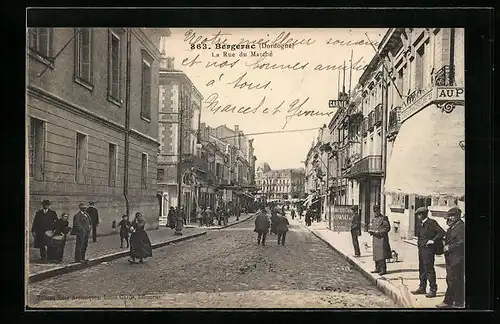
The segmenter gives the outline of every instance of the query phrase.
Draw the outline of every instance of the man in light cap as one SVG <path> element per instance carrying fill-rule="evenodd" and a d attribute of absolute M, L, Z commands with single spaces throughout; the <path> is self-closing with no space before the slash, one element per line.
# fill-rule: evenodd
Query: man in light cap
<path fill-rule="evenodd" d="M 373 238 L 372 247 L 373 245 L 373 259 L 375 262 L 375 270 L 371 273 L 377 273 L 380 275 L 385 275 L 387 272 L 386 258 L 387 259 L 391 258 L 391 249 L 389 241 L 388 233 L 391 228 L 390 223 L 388 219 L 385 215 L 381 214 L 379 205 L 374 205 L 373 207 L 374 217 L 371 223 L 371 227 L 368 232 Z"/>
<path fill-rule="evenodd" d="M 449 226 L 445 236 L 444 252 L 447 275 L 446 279 L 447 283 L 447 288 L 444 300 L 441 304 L 437 305 L 438 308 L 460 307 L 464 307 L 464 287 L 465 283 L 464 272 L 464 249 L 465 225 L 461 218 L 461 211 L 458 207 L 454 207 L 447 211 L 447 225 Z"/>
<path fill-rule="evenodd" d="M 436 297 L 437 288 L 435 268 L 434 269 L 435 257 L 436 254 L 442 254 L 442 239 L 446 233 L 439 225 L 436 221 L 428 217 L 428 211 L 427 207 L 421 207 L 416 210 L 415 214 L 418 219 L 417 224 L 415 224 L 416 230 L 416 235 L 418 239 L 417 243 L 418 247 L 419 273 L 420 284 L 418 289 L 412 292 L 414 295 L 425 294 L 427 298 L 432 298 Z M 427 280 L 429 283 L 430 289 L 429 293 L 426 293 Z"/>

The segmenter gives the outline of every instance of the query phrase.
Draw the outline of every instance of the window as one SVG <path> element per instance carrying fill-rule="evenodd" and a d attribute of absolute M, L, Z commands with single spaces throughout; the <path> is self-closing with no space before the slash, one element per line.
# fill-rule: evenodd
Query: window
<path fill-rule="evenodd" d="M 30 177 L 36 180 L 43 180 L 44 164 L 45 140 L 44 122 L 38 119 L 34 118 L 30 118 L 29 133 L 29 173 Z"/>
<path fill-rule="evenodd" d="M 142 64 L 142 72 L 141 95 L 141 117 L 146 118 L 144 119 L 151 120 L 151 79 L 152 75 L 151 70 L 151 64 L 149 60 L 145 58 L 143 53 Z"/>
<path fill-rule="evenodd" d="M 423 88 L 424 78 L 424 67 L 425 57 L 424 59 L 425 51 L 425 45 L 422 45 L 417 51 L 415 66 L 416 70 L 415 71 L 415 89 L 421 89 Z"/>
<path fill-rule="evenodd" d="M 164 169 L 158 169 L 157 172 L 157 180 L 159 181 L 163 181 L 164 179 Z"/>
<path fill-rule="evenodd" d="M 110 186 L 114 186 L 116 185 L 117 165 L 117 146 L 113 144 L 109 144 L 109 155 L 108 162 L 109 166 L 108 175 L 108 185 Z"/>
<path fill-rule="evenodd" d="M 87 136 L 81 133 L 77 133 L 76 144 L 76 164 L 75 162 L 76 167 L 75 180 L 78 183 L 85 183 L 85 168 L 87 153 Z"/>
<path fill-rule="evenodd" d="M 121 79 L 121 53 L 120 40 L 119 36 L 115 34 L 110 32 L 109 35 L 108 63 L 108 94 L 110 99 L 117 101 L 120 103 L 121 95 L 120 83 Z"/>
<path fill-rule="evenodd" d="M 146 189 L 147 187 L 147 179 L 148 161 L 148 155 L 145 153 L 142 154 L 141 173 L 141 187 L 142 189 Z"/>
<path fill-rule="evenodd" d="M 52 54 L 52 28 L 29 28 L 28 35 L 29 49 L 35 52 L 45 58 L 51 58 Z"/>
<path fill-rule="evenodd" d="M 92 28 L 79 28 L 74 32 L 76 33 L 75 38 L 75 76 L 79 81 L 83 81 L 91 86 L 92 80 L 93 75 L 92 70 Z"/>

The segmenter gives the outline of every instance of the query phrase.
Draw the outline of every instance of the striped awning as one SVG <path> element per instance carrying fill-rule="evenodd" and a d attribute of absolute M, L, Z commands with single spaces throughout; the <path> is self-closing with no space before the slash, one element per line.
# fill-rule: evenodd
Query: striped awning
<path fill-rule="evenodd" d="M 421 196 L 448 195 L 446 196 L 461 197 L 465 192 L 465 152 L 460 146 L 460 141 L 464 140 L 465 133 L 464 120 L 464 106 L 458 104 L 451 113 L 442 112 L 436 105 L 432 104 L 408 119 L 402 124 L 391 151 L 389 156 L 386 172 L 385 193 L 415 194 Z"/>

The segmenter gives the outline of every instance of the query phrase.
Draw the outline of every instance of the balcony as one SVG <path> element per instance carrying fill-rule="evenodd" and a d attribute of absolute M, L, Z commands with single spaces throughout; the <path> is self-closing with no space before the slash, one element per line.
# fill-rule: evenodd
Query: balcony
<path fill-rule="evenodd" d="M 371 155 L 363 158 L 355 163 L 354 164 L 346 175 L 347 178 L 352 179 L 357 179 L 371 177 L 379 177 L 383 175 L 382 166 L 382 161 L 380 155 Z"/>
<path fill-rule="evenodd" d="M 382 104 L 378 104 L 375 108 L 374 113 L 374 125 L 377 126 L 381 125 L 382 121 L 382 112 L 383 112 L 382 108 Z"/>
<path fill-rule="evenodd" d="M 407 105 L 410 105 L 418 99 L 420 98 L 420 97 L 424 92 L 424 90 L 420 89 L 416 89 L 409 95 L 408 96 L 406 101 Z"/>
<path fill-rule="evenodd" d="M 390 141 L 394 140 L 394 139 L 399 131 L 400 126 L 401 124 L 400 115 L 401 111 L 401 107 L 396 107 L 390 111 L 389 116 L 388 126 L 387 133 L 387 139 Z"/>
<path fill-rule="evenodd" d="M 371 131 L 374 127 L 374 113 L 373 111 L 368 114 L 368 130 Z"/>
<path fill-rule="evenodd" d="M 368 119 L 366 116 L 363 120 L 363 122 L 361 124 L 361 133 L 363 136 L 367 134 L 368 128 Z"/>
<path fill-rule="evenodd" d="M 434 82 L 436 86 L 454 86 L 455 84 L 454 79 L 455 75 L 454 66 L 446 65 L 440 69 L 436 72 Z"/>
<path fill-rule="evenodd" d="M 208 162 L 200 157 L 196 155 L 192 154 L 184 154 L 183 157 L 183 163 L 186 165 L 204 173 L 208 173 Z"/>

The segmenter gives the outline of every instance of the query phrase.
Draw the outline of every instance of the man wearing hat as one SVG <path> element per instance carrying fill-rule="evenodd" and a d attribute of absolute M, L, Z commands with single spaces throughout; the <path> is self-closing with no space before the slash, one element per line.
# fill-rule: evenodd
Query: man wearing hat
<path fill-rule="evenodd" d="M 360 251 L 358 238 L 361 234 L 361 217 L 358 208 L 358 206 L 353 206 L 352 208 L 353 214 L 351 220 L 351 233 L 353 245 L 355 253 L 355 257 L 359 257 L 360 255 Z"/>
<path fill-rule="evenodd" d="M 89 216 L 90 216 L 92 224 L 92 238 L 94 243 L 96 242 L 97 232 L 97 227 L 99 223 L 99 218 L 98 211 L 95 207 L 95 202 L 91 201 L 90 203 L 89 201 L 89 206 L 86 211 Z"/>
<path fill-rule="evenodd" d="M 428 217 L 428 211 L 427 207 L 421 207 L 416 210 L 415 214 L 418 220 L 416 226 L 416 235 L 418 239 L 417 243 L 418 247 L 419 271 L 420 284 L 418 289 L 412 292 L 414 295 L 425 294 L 427 298 L 432 298 L 436 297 L 437 288 L 435 268 L 434 269 L 435 257 L 436 254 L 440 254 L 440 250 L 442 246 L 442 240 L 445 234 L 445 232 L 441 226 L 434 220 Z M 429 283 L 430 289 L 429 293 L 426 293 L 427 280 Z"/>
<path fill-rule="evenodd" d="M 438 308 L 448 308 L 453 306 L 458 307 L 464 307 L 464 287 L 465 283 L 464 272 L 464 249 L 465 225 L 461 218 L 461 211 L 458 207 L 454 207 L 447 211 L 447 225 L 449 226 L 445 236 L 444 252 L 447 275 L 446 279 L 447 283 L 447 288 L 444 300 L 442 303 L 437 305 Z"/>
<path fill-rule="evenodd" d="M 31 231 L 34 238 L 34 247 L 39 248 L 40 252 L 40 256 L 42 260 L 47 260 L 47 252 L 45 238 L 45 232 L 49 230 L 53 230 L 55 223 L 58 218 L 56 212 L 50 209 L 51 202 L 48 200 L 43 200 L 42 205 L 42 209 L 37 211 L 34 218 Z"/>
<path fill-rule="evenodd" d="M 372 247 L 373 245 L 373 259 L 375 262 L 375 270 L 371 273 L 377 273 L 380 275 L 385 275 L 387 272 L 386 258 L 387 259 L 391 258 L 391 249 L 389 241 L 388 233 L 391 228 L 390 223 L 387 216 L 381 214 L 379 205 L 373 205 L 374 217 L 372 221 L 370 230 L 368 231 L 373 238 Z"/>
<path fill-rule="evenodd" d="M 80 211 L 74 215 L 73 221 L 73 225 L 71 234 L 76 235 L 75 254 L 75 262 L 84 262 L 88 261 L 85 257 L 92 224 L 90 217 L 86 212 L 87 206 L 80 202 L 79 207 Z"/>

